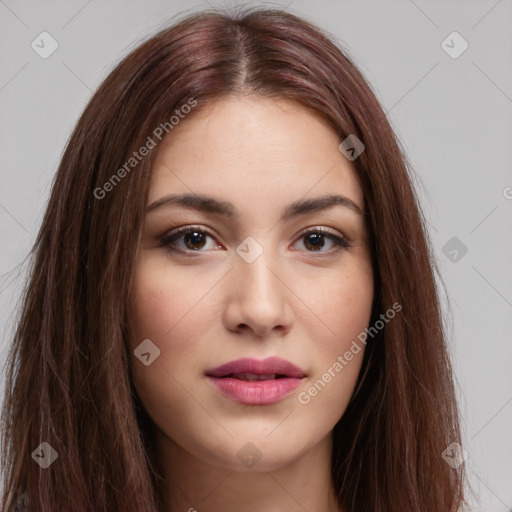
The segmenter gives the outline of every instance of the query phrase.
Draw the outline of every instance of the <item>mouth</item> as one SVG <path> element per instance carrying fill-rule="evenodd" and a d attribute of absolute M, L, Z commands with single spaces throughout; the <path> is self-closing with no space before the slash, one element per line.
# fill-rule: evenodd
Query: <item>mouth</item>
<path fill-rule="evenodd" d="M 219 378 L 231 377 L 240 380 L 268 380 L 286 377 L 299 378 L 305 377 L 305 373 L 298 367 L 289 361 L 275 356 L 261 360 L 250 358 L 244 358 L 235 360 L 206 371 L 207 376 Z"/>
<path fill-rule="evenodd" d="M 280 379 L 290 377 L 286 375 L 274 373 L 270 374 L 260 374 L 244 372 L 245 373 L 234 373 L 223 376 L 218 378 L 230 378 L 245 381 L 262 381 Z"/>
<path fill-rule="evenodd" d="M 295 390 L 306 376 L 300 368 L 288 361 L 277 357 L 270 357 L 264 360 L 260 360 L 249 358 L 235 360 L 205 372 L 205 374 L 214 385 L 216 389 L 229 399 L 248 405 L 266 405 L 278 402 Z"/>

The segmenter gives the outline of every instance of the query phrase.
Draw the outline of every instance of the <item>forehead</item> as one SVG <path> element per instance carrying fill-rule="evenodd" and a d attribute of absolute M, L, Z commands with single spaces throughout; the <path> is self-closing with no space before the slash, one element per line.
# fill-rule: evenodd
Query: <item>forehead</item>
<path fill-rule="evenodd" d="M 339 138 L 329 124 L 317 114 L 294 102 L 250 96 L 241 98 L 229 97 L 210 102 L 179 122 L 159 145 L 152 174 L 148 203 L 152 203 L 164 194 L 185 192 L 211 195 L 238 203 L 240 210 L 254 210 L 256 206 L 268 208 L 278 207 L 300 197 L 311 197 L 328 193 L 343 193 L 364 210 L 363 194 L 353 165 L 338 150 Z"/>

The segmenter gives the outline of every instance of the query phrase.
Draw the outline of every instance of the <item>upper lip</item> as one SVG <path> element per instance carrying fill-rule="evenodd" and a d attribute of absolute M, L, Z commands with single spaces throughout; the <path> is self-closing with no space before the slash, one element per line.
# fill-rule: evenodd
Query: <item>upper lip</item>
<path fill-rule="evenodd" d="M 242 373 L 250 373 L 258 375 L 277 374 L 297 378 L 301 378 L 305 377 L 305 373 L 300 368 L 288 361 L 279 357 L 273 356 L 262 360 L 251 358 L 241 358 L 221 365 L 215 368 L 206 371 L 206 375 L 214 377 L 224 377 L 231 374 Z"/>

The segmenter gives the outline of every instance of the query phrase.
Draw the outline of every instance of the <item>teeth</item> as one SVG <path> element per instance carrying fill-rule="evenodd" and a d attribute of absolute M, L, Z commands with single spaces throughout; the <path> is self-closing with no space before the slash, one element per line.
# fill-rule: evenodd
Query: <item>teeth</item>
<path fill-rule="evenodd" d="M 259 380 L 257 381 L 268 380 L 272 380 L 276 378 L 277 374 L 273 373 L 274 374 L 267 374 L 261 375 L 245 372 L 243 373 L 236 373 L 231 375 L 231 377 L 237 379 L 247 381 L 254 381 Z"/>

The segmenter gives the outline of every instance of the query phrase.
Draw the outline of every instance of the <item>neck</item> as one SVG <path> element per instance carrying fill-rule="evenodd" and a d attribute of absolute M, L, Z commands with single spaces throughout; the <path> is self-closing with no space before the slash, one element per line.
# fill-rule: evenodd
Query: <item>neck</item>
<path fill-rule="evenodd" d="M 338 504 L 333 490 L 330 470 L 332 446 L 332 438 L 330 434 L 319 443 L 300 457 L 282 464 L 276 463 L 276 469 L 258 469 L 258 464 L 245 471 L 204 461 L 189 453 L 157 429 L 155 438 L 160 467 L 167 485 L 166 501 L 167 505 L 165 512 L 238 512 L 250 508 L 251 512 L 301 512 L 312 510 L 319 512 L 343 512 Z"/>

